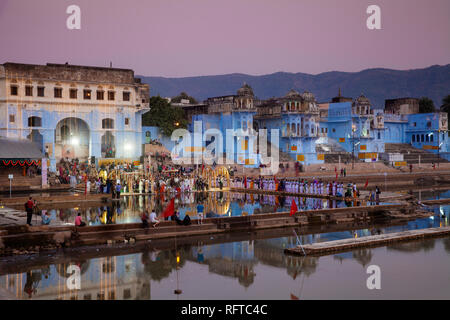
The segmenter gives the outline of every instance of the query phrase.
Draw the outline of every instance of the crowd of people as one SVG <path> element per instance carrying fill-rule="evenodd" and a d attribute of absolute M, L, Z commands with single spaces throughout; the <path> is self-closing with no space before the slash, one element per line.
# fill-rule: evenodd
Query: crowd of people
<path fill-rule="evenodd" d="M 310 181 L 303 179 L 296 179 L 284 178 L 279 180 L 275 177 L 266 178 L 260 177 L 256 178 L 244 177 L 236 177 L 231 180 L 231 187 L 236 188 L 271 191 L 281 191 L 290 193 L 294 193 L 316 195 L 326 195 L 340 197 L 359 197 L 359 191 L 355 183 L 348 183 L 346 187 L 343 182 L 337 181 L 324 182 L 320 179 L 316 179 L 314 178 Z"/>

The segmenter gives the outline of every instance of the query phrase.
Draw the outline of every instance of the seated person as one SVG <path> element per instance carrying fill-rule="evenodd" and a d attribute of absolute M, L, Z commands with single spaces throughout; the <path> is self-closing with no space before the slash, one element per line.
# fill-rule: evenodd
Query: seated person
<path fill-rule="evenodd" d="M 151 211 L 153 212 L 150 215 L 150 223 L 151 223 L 153 227 L 155 227 L 160 223 L 159 220 L 156 219 L 156 215 L 155 211 Z"/>
<path fill-rule="evenodd" d="M 43 210 L 42 213 L 42 217 L 41 215 L 42 221 L 42 225 L 49 225 L 51 220 L 51 219 L 48 214 L 46 210 Z"/>
<path fill-rule="evenodd" d="M 149 225 L 148 220 L 149 218 L 147 212 L 143 212 L 142 216 L 141 217 L 142 222 L 143 226 L 147 228 Z"/>
<path fill-rule="evenodd" d="M 86 226 L 86 223 L 82 221 L 81 213 L 78 213 L 76 218 L 75 221 L 75 226 L 80 227 Z"/>

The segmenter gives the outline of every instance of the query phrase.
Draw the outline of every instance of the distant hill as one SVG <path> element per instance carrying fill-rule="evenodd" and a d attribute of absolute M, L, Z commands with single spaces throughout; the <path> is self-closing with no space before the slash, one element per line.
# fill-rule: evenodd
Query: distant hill
<path fill-rule="evenodd" d="M 382 68 L 369 69 L 358 72 L 327 72 L 316 75 L 280 72 L 266 75 L 256 76 L 235 73 L 235 74 L 177 78 L 152 77 L 140 76 L 143 82 L 150 84 L 150 92 L 152 96 L 157 95 L 164 97 L 173 97 L 184 91 L 198 100 L 202 101 L 209 97 L 220 96 L 231 94 L 235 94 L 237 89 L 241 87 L 244 82 L 248 83 L 253 89 L 256 96 L 261 99 L 284 96 L 291 89 L 295 89 L 301 93 L 306 90 L 310 91 L 315 95 L 318 102 L 327 102 L 337 95 L 340 87 L 343 96 L 355 98 L 362 93 L 369 98 L 375 108 L 383 108 L 385 99 L 404 97 L 419 97 L 426 96 L 432 99 L 437 107 L 441 107 L 443 97 L 450 94 L 450 64 L 443 66 L 436 65 L 422 69 L 415 69 L 402 71 Z"/>

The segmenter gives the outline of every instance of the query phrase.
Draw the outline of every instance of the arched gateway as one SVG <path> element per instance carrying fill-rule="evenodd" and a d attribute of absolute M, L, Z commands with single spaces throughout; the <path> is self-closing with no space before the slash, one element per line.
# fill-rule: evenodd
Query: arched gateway
<path fill-rule="evenodd" d="M 58 123 L 55 130 L 55 159 L 67 158 L 72 159 L 77 158 L 81 160 L 86 160 L 89 156 L 90 132 L 88 124 L 84 120 L 74 117 L 61 119 Z"/>

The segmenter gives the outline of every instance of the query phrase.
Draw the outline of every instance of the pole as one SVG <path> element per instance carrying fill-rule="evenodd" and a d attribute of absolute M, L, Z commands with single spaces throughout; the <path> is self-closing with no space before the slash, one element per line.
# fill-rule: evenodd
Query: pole
<path fill-rule="evenodd" d="M 438 157 L 437 161 L 438 163 L 438 167 L 439 169 L 440 157 L 440 130 L 438 130 Z"/>
<path fill-rule="evenodd" d="M 354 146 L 355 148 L 354 141 L 354 131 L 352 127 L 352 169 L 354 169 Z"/>
<path fill-rule="evenodd" d="M 11 192 L 11 190 L 12 186 L 11 188 L 12 179 L 8 179 L 10 180 L 10 199 L 12 197 Z"/>

